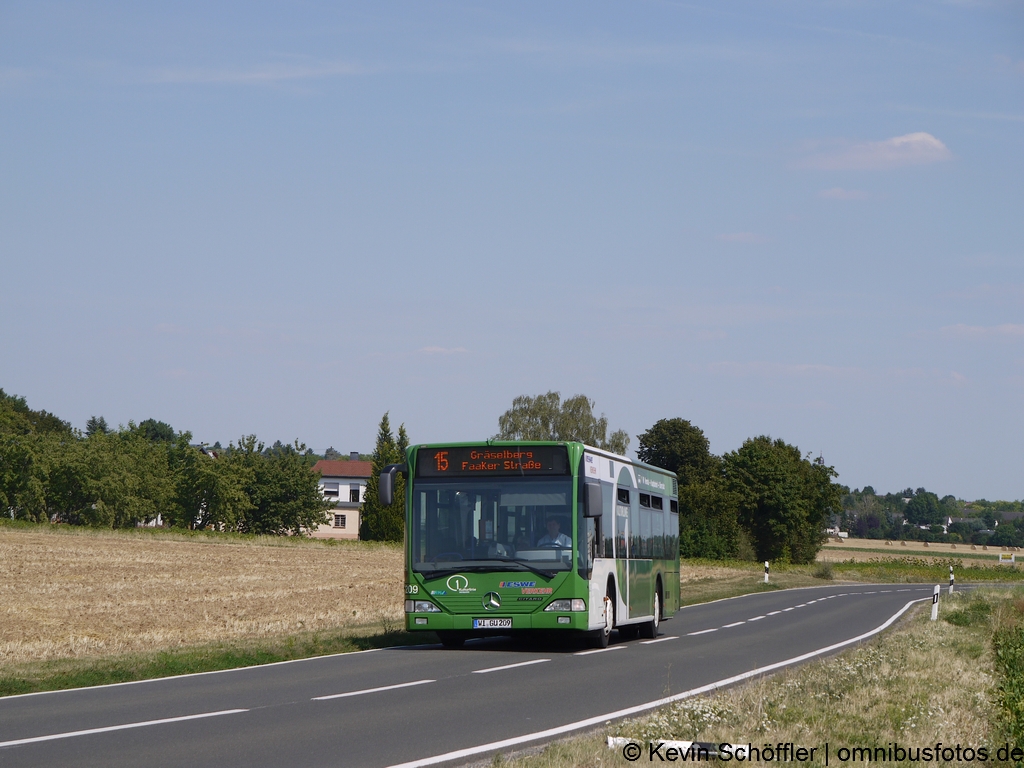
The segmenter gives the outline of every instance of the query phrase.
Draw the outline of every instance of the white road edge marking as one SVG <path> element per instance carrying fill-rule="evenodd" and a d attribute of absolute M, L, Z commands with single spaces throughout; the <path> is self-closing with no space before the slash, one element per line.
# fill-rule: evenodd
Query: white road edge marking
<path fill-rule="evenodd" d="M 89 735 L 163 724 L 173 723 L 232 714 L 248 712 L 248 709 L 232 709 L 191 715 L 96 728 L 0 742 L 0 748 Z"/>
<path fill-rule="evenodd" d="M 914 604 L 931 598 L 926 597 L 909 601 L 903 607 L 877 628 L 847 640 L 779 662 L 765 666 L 674 695 L 624 709 L 538 732 L 394 765 L 388 768 L 420 768 L 480 754 L 542 739 L 549 738 L 585 728 L 603 724 L 607 721 L 626 717 L 711 691 L 825 654 L 856 643 L 878 634 L 888 628 Z"/>
<path fill-rule="evenodd" d="M 653 644 L 675 639 L 678 639 L 678 636 L 668 636 L 650 640 L 642 641 L 641 640 L 641 644 Z"/>
<path fill-rule="evenodd" d="M 97 689 L 146 684 L 183 679 L 193 677 L 254 670 L 279 666 L 339 657 L 346 657 L 389 650 L 384 648 L 373 648 L 365 650 L 336 653 L 275 662 L 199 672 L 114 683 L 103 684 L 76 688 L 40 691 L 3 697 L 4 702 L 18 698 L 63 694 L 73 694 L 77 692 Z"/>
<path fill-rule="evenodd" d="M 687 636 L 691 636 L 700 635 L 704 634 L 718 631 L 718 628 L 713 628 L 711 629 L 707 629 L 699 631 L 692 632 L 687 634 Z"/>
<path fill-rule="evenodd" d="M 372 693 L 421 685 L 436 682 L 436 680 L 429 679 L 422 680 L 375 688 L 317 697 L 310 699 L 313 701 L 323 701 Z"/>
<path fill-rule="evenodd" d="M 527 666 L 551 661 L 551 659 L 544 658 L 542 659 L 536 659 L 523 662 L 472 671 L 473 674 L 484 674 L 492 672 Z"/>
<path fill-rule="evenodd" d="M 608 647 L 589 650 L 574 653 L 573 656 L 581 656 L 593 654 L 626 649 L 627 646 L 623 645 L 617 645 Z"/>

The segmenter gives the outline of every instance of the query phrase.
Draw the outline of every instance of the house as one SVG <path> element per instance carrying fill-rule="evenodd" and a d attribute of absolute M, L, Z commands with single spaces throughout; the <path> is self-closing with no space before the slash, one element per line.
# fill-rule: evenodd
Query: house
<path fill-rule="evenodd" d="M 334 502 L 334 507 L 328 511 L 330 519 L 328 523 L 318 526 L 317 530 L 309 532 L 312 537 L 323 538 L 357 539 L 360 525 L 360 507 L 365 497 L 367 481 L 372 473 L 372 462 L 359 460 L 359 453 L 352 452 L 350 460 L 320 460 L 314 466 L 312 471 L 321 473 L 319 485 L 324 498 Z"/>

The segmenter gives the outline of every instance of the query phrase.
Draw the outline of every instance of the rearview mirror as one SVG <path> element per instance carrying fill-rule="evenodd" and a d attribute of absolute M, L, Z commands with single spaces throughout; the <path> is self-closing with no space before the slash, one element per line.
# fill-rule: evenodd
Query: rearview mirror
<path fill-rule="evenodd" d="M 398 472 L 406 472 L 406 464 L 393 464 L 385 466 L 379 475 L 378 484 L 378 497 L 382 506 L 389 506 L 393 503 L 394 497 L 395 479 Z"/>
<path fill-rule="evenodd" d="M 603 513 L 603 496 L 601 486 L 596 483 L 586 483 L 584 486 L 584 516 L 590 518 L 600 518 Z"/>

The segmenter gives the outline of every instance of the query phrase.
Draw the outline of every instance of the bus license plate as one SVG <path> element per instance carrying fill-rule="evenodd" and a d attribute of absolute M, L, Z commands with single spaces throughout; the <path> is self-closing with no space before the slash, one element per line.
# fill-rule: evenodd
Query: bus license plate
<path fill-rule="evenodd" d="M 475 618 L 473 621 L 473 629 L 508 629 L 512 628 L 512 618 Z"/>

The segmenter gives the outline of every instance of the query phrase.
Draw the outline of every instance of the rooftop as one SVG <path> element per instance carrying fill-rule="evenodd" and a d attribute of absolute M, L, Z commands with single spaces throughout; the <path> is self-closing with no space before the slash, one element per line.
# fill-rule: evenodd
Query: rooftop
<path fill-rule="evenodd" d="M 369 478 L 372 474 L 372 462 L 367 461 L 335 460 L 320 460 L 312 467 L 313 471 L 319 471 L 323 477 Z"/>

